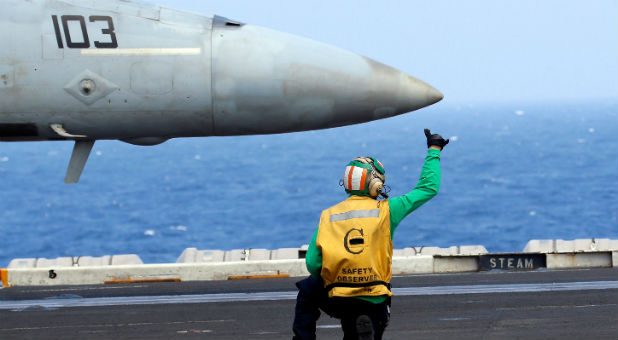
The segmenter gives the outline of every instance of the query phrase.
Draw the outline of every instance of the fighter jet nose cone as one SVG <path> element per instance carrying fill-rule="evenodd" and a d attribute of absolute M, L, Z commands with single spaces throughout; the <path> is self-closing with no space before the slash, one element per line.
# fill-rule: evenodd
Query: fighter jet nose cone
<path fill-rule="evenodd" d="M 384 118 L 414 111 L 433 104 L 440 101 L 443 97 L 442 93 L 430 85 L 420 80 L 401 71 L 370 59 L 367 59 L 368 64 L 371 65 L 372 73 L 372 81 L 369 82 L 367 92 L 372 94 L 372 102 L 381 106 L 376 114 L 376 118 Z"/>
<path fill-rule="evenodd" d="M 387 118 L 420 109 L 438 102 L 443 97 L 441 93 L 426 83 L 401 71 L 371 59 L 333 46 L 251 25 L 244 25 L 241 29 L 225 30 L 219 28 L 213 31 L 212 53 L 213 59 L 212 66 L 213 119 L 216 133 L 222 135 L 265 133 L 276 133 L 336 127 Z"/>
<path fill-rule="evenodd" d="M 429 104 L 430 105 L 434 104 L 440 101 L 444 98 L 444 96 L 441 92 L 434 88 L 430 86 L 427 92 L 427 97 Z"/>
<path fill-rule="evenodd" d="M 404 76 L 408 79 L 401 85 L 400 96 L 400 101 L 402 104 L 402 113 L 413 111 L 436 103 L 443 99 L 443 94 L 432 86 L 418 79 L 408 75 Z"/>

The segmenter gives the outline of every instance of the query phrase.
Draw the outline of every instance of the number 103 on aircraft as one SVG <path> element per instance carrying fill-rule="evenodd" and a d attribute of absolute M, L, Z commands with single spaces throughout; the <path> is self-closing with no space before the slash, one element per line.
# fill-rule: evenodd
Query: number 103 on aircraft
<path fill-rule="evenodd" d="M 67 48 L 90 48 L 91 44 L 88 32 L 87 21 L 92 24 L 101 22 L 105 25 L 101 30 L 101 34 L 107 37 L 107 41 L 94 41 L 93 43 L 96 48 L 118 48 L 118 44 L 113 19 L 109 16 L 89 16 L 88 19 L 80 15 L 62 15 L 59 20 L 58 15 L 52 15 L 52 19 L 57 42 L 59 48 L 63 49 L 66 41 Z"/>

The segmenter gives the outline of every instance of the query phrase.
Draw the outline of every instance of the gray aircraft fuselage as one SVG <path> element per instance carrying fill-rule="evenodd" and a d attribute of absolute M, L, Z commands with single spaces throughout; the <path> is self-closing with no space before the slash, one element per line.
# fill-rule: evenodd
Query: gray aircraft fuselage
<path fill-rule="evenodd" d="M 221 136 L 280 133 L 329 128 L 386 118 L 428 106 L 442 99 L 442 94 L 424 82 L 388 66 L 342 49 L 307 39 L 215 16 L 205 16 L 142 3 L 118 0 L 3 0 L 0 21 L 0 141 L 72 140 L 76 142 L 66 181 L 77 182 L 95 140 L 115 139 L 139 145 L 155 145 L 175 137 Z"/>

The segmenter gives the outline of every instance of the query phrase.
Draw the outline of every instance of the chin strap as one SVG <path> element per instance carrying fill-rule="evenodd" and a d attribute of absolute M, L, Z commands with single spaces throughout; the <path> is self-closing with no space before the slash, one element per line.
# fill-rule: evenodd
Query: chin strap
<path fill-rule="evenodd" d="M 382 198 L 387 199 L 389 198 L 389 194 L 391 190 L 390 186 L 384 185 L 382 190 L 379 194 L 378 196 L 380 197 L 381 196 Z"/>

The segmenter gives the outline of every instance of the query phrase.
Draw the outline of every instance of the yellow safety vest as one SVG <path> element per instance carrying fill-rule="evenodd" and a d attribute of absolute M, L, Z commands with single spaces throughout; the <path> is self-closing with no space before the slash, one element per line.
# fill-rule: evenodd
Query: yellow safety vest
<path fill-rule="evenodd" d="M 348 199 L 322 212 L 316 241 L 316 245 L 322 255 L 322 267 L 321 274 L 330 297 L 347 297 L 392 295 L 389 288 L 392 274 L 391 269 L 391 263 L 393 248 L 390 232 L 390 210 L 388 201 L 378 201 L 370 197 L 350 196 Z"/>

